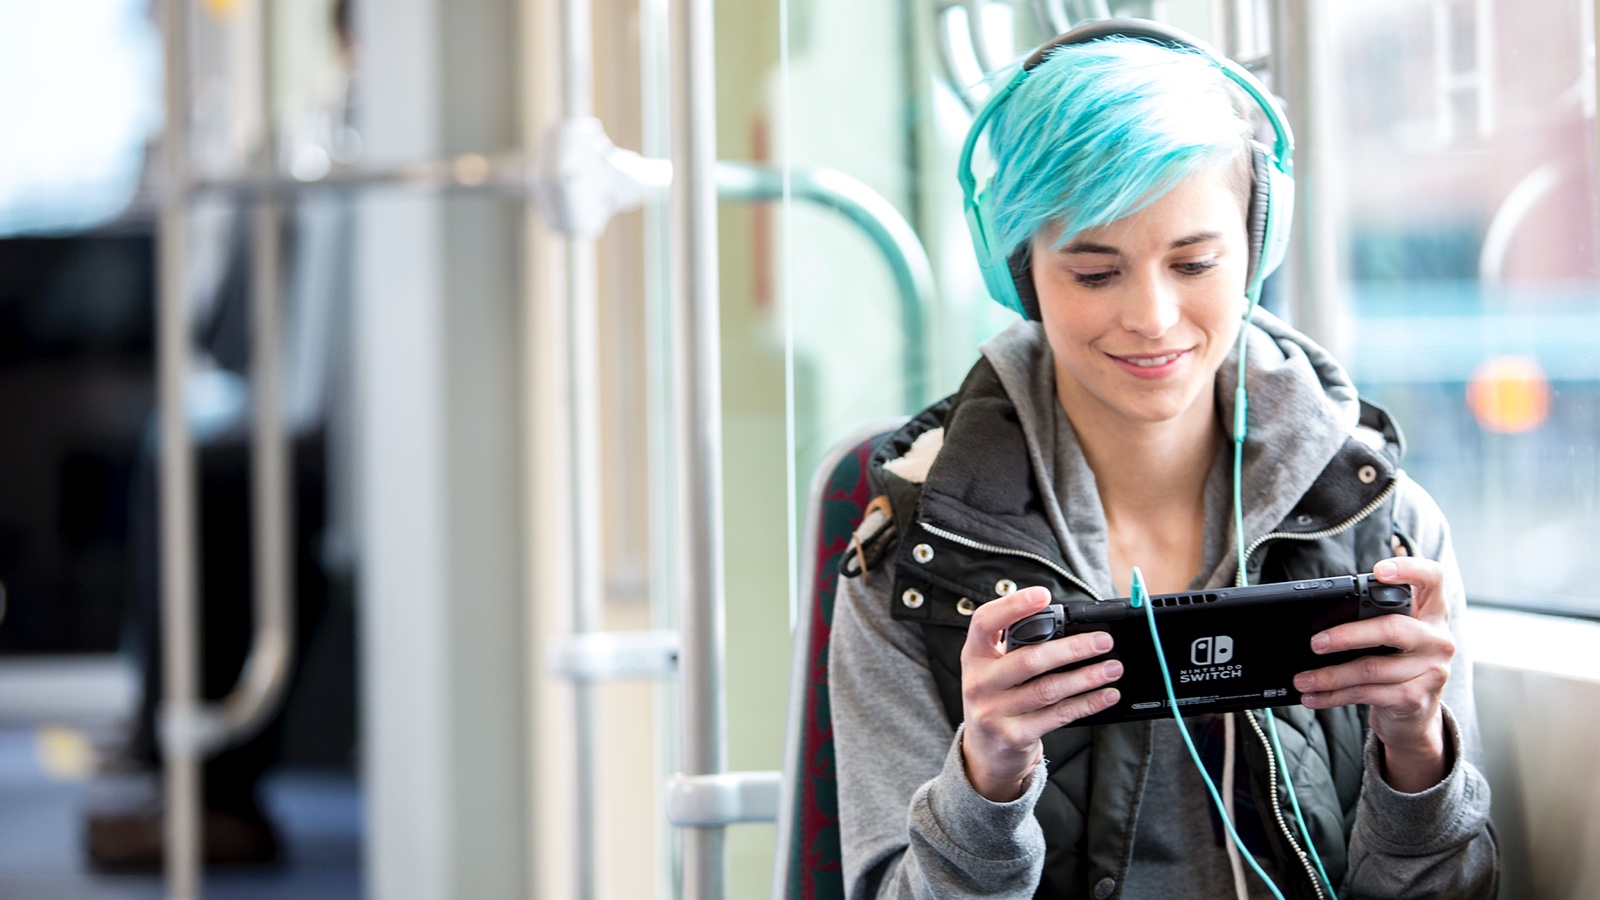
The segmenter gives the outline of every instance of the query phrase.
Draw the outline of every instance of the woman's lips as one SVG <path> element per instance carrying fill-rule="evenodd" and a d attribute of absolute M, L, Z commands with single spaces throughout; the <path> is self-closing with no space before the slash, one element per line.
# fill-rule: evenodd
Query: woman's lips
<path fill-rule="evenodd" d="M 1142 354 L 1123 356 L 1108 354 L 1113 361 L 1125 371 L 1137 377 L 1148 379 L 1158 379 L 1168 377 L 1178 369 L 1188 355 L 1189 350 L 1177 350 L 1153 354 Z"/>

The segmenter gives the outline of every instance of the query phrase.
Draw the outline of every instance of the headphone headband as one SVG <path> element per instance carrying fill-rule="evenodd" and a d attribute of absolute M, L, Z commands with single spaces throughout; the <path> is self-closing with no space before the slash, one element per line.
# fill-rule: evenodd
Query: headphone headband
<path fill-rule="evenodd" d="M 1054 49 L 1066 45 L 1086 43 L 1106 37 L 1118 36 L 1135 37 L 1151 43 L 1158 43 L 1176 47 L 1187 46 L 1201 47 L 1210 53 L 1210 47 L 1204 47 L 1200 41 L 1162 23 L 1151 20 L 1128 18 L 1112 18 L 1085 23 L 1059 35 L 1037 48 L 1022 64 L 1023 69 L 1030 70 L 1042 63 Z"/>

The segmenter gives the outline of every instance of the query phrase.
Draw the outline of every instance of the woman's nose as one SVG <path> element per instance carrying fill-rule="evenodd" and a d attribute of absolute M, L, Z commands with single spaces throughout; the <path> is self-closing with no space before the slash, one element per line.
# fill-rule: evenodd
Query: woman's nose
<path fill-rule="evenodd" d="M 1130 286 L 1129 294 L 1123 306 L 1122 327 L 1149 338 L 1158 338 L 1177 323 L 1180 315 L 1178 290 L 1166 280 L 1156 275 L 1147 275 L 1134 279 Z"/>

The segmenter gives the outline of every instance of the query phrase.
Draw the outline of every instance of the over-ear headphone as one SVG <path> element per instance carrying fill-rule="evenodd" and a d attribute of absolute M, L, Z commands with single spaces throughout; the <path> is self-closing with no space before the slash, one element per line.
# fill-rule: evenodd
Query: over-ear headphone
<path fill-rule="evenodd" d="M 1255 182 L 1248 219 L 1251 263 L 1246 292 L 1250 302 L 1246 315 L 1255 309 L 1265 278 L 1281 264 L 1287 252 L 1294 197 L 1292 168 L 1293 134 L 1275 99 L 1251 73 L 1195 38 L 1164 24 L 1143 19 L 1113 18 L 1089 23 L 1064 33 L 1038 48 L 1008 81 L 994 93 L 973 121 L 960 156 L 958 177 L 963 193 L 965 217 L 988 291 L 995 300 L 1029 318 L 1040 318 L 1026 248 L 1010 255 L 993 243 L 992 182 L 979 192 L 972 168 L 972 157 L 980 136 L 1017 87 L 1057 48 L 1113 36 L 1123 36 L 1171 47 L 1189 47 L 1201 52 L 1258 104 L 1275 135 L 1272 148 L 1252 141 L 1252 164 Z"/>

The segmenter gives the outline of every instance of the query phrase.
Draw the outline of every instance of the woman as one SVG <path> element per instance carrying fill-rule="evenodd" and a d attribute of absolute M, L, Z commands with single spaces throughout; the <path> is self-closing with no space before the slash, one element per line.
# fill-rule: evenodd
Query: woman
<path fill-rule="evenodd" d="M 1311 639 L 1316 654 L 1386 645 L 1401 651 L 1300 674 L 1303 705 L 1278 713 L 1306 831 L 1292 825 L 1258 712 L 1186 718 L 1248 850 L 1288 897 L 1328 895 L 1301 837 L 1306 833 L 1340 897 L 1494 897 L 1497 865 L 1466 661 L 1451 629 L 1464 597 L 1445 522 L 1433 500 L 1398 469 L 1399 434 L 1381 411 L 1362 402 L 1334 359 L 1248 300 L 1280 254 L 1287 212 L 1272 209 L 1272 154 L 1252 145 L 1239 91 L 1214 58 L 1150 24 L 1121 25 L 1135 36 L 1066 35 L 1019 73 L 973 127 L 987 130 L 996 174 L 975 206 L 974 236 L 985 267 L 1016 279 L 990 290 L 1027 317 L 987 343 L 960 391 L 887 439 L 874 455 L 873 474 L 892 511 L 892 528 L 863 527 L 860 575 L 840 580 L 830 671 L 846 886 L 850 897 L 1270 897 L 1221 828 L 1172 720 L 1062 729 L 1117 702 L 1118 661 L 1053 671 L 1109 651 L 1110 635 L 1093 633 L 1004 652 L 1003 629 L 1051 602 L 1129 596 L 1131 568 L 1141 566 L 1152 594 L 1235 584 L 1242 532 L 1249 583 L 1373 571 L 1381 581 L 1414 586 L 1414 614 L 1341 625 Z M 1243 529 L 1234 527 L 1233 431 L 1241 345 L 1251 400 L 1238 477 Z"/>

